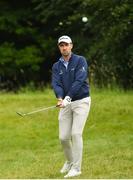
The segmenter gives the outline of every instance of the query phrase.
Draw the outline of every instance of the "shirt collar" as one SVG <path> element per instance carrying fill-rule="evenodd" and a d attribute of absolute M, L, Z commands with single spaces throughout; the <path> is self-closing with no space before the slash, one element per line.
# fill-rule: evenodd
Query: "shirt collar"
<path fill-rule="evenodd" d="M 59 60 L 64 63 L 68 63 L 69 61 L 65 61 L 62 56 L 61 56 Z M 69 60 L 71 59 L 72 55 L 72 54 L 71 52 L 70 59 Z"/>

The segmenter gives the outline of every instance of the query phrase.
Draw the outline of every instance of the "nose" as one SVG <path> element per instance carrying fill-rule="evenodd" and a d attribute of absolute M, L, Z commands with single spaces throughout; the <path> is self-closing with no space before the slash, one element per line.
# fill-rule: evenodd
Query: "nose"
<path fill-rule="evenodd" d="M 66 46 L 63 46 L 63 50 L 66 50 Z"/>

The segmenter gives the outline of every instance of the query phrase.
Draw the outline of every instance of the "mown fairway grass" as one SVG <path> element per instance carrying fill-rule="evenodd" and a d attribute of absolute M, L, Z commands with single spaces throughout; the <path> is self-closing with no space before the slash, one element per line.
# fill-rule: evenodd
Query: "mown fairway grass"
<path fill-rule="evenodd" d="M 64 177 L 59 172 L 60 169 L 64 162 L 64 157 L 58 138 L 58 109 L 54 109 L 39 113 L 23 118 L 17 115 L 15 111 L 22 111 L 24 112 L 33 110 L 38 107 L 42 107 L 54 105 L 56 101 L 52 90 L 47 90 L 43 92 L 31 92 L 15 94 L 0 94 L 0 178 L 22 178 L 26 179 L 31 178 L 41 179 L 48 178 L 61 179 Z M 110 178 L 118 179 L 126 178 L 133 178 L 133 92 L 124 92 L 117 90 L 113 91 L 105 90 L 91 90 L 92 104 L 90 114 L 84 130 L 83 139 L 84 137 L 84 148 L 82 170 L 82 175 L 76 178 L 98 179 L 101 178 L 111 179 Z"/>

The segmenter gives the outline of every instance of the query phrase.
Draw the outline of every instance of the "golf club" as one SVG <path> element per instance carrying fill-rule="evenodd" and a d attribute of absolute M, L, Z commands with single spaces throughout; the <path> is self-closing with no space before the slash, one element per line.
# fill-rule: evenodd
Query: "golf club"
<path fill-rule="evenodd" d="M 44 108 L 41 108 L 27 113 L 17 112 L 16 112 L 18 115 L 23 117 L 29 115 L 39 112 L 44 111 L 50 109 L 56 108 L 58 106 L 56 105 L 48 107 Z"/>

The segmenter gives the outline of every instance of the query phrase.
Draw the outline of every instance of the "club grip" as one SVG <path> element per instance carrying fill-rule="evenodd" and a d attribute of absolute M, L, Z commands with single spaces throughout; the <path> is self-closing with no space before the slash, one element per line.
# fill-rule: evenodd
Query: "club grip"
<path fill-rule="evenodd" d="M 59 107 L 61 105 L 56 105 L 56 107 Z"/>

